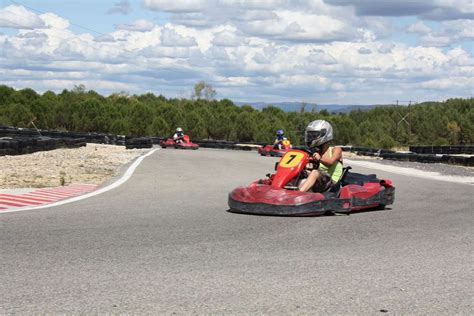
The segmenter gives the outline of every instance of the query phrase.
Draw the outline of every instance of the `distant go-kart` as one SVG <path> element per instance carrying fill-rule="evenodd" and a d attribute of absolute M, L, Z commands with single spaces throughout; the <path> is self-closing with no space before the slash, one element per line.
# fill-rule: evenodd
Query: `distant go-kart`
<path fill-rule="evenodd" d="M 191 142 L 188 135 L 184 135 L 181 141 L 176 142 L 173 138 L 169 138 L 165 140 L 161 140 L 159 145 L 163 148 L 172 147 L 178 149 L 191 149 L 195 150 L 199 148 L 199 145 L 196 144 Z"/>
<path fill-rule="evenodd" d="M 349 172 L 350 167 L 346 167 L 340 180 L 329 192 L 320 193 L 312 192 L 302 192 L 298 190 L 299 184 L 305 177 L 305 169 L 309 163 L 313 163 L 313 167 L 318 167 L 318 163 L 311 160 L 312 154 L 307 148 L 295 148 L 285 154 L 275 166 L 276 173 L 267 175 L 267 178 L 255 181 L 246 187 L 238 187 L 231 192 L 228 197 L 228 204 L 231 212 L 247 214 L 284 216 L 314 216 L 340 213 L 347 214 L 354 212 L 371 209 L 384 209 L 386 205 L 393 204 L 395 189 L 390 179 L 379 179 L 374 175 L 367 175 Z"/>
<path fill-rule="evenodd" d="M 270 156 L 281 157 L 286 153 L 291 150 L 292 147 L 290 141 L 286 140 L 282 142 L 283 143 L 273 145 L 271 144 L 261 147 L 258 149 L 258 153 L 263 156 Z"/>

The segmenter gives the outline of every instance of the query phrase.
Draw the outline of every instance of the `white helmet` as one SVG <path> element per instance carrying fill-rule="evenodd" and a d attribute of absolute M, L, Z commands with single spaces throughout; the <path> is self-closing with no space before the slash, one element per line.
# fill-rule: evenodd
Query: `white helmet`
<path fill-rule="evenodd" d="M 324 120 L 315 120 L 308 124 L 305 131 L 305 141 L 308 146 L 312 148 L 323 145 L 323 144 L 328 142 L 333 139 L 333 131 L 332 127 L 330 123 Z"/>
<path fill-rule="evenodd" d="M 183 129 L 179 127 L 176 129 L 176 132 L 183 132 Z"/>

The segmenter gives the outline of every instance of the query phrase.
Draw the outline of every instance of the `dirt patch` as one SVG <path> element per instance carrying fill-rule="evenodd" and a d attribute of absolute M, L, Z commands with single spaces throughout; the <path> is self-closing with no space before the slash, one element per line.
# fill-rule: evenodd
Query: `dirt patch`
<path fill-rule="evenodd" d="M 128 163 L 150 149 L 126 149 L 122 146 L 95 144 L 87 144 L 87 146 L 73 149 L 60 149 L 24 155 L 14 156 L 0 156 L 0 189 L 25 188 L 32 187 L 36 188 L 43 187 L 54 187 L 76 183 L 95 184 L 99 185 L 116 175 L 120 167 Z"/>

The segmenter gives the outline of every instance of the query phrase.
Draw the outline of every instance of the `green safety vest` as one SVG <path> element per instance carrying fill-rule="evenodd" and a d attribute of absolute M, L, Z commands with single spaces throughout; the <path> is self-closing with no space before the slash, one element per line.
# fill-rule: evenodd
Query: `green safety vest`
<path fill-rule="evenodd" d="M 335 163 L 332 166 L 328 167 L 322 163 L 320 163 L 319 169 L 326 172 L 331 176 L 331 180 L 335 183 L 337 183 L 340 179 L 342 175 L 343 171 L 343 165 L 341 160 L 340 160 Z M 328 148 L 330 158 L 332 158 L 332 153 L 333 147 L 329 147 L 329 150 Z"/>

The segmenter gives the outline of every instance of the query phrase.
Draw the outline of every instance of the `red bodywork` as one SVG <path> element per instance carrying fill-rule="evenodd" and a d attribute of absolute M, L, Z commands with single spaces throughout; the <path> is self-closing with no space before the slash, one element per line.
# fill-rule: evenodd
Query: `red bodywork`
<path fill-rule="evenodd" d="M 394 194 L 394 188 L 390 180 L 381 180 L 373 176 L 367 176 L 350 172 L 350 177 L 345 177 L 349 182 L 342 182 L 340 190 L 336 192 L 317 193 L 311 192 L 301 192 L 297 190 L 298 180 L 301 173 L 310 161 L 310 154 L 304 150 L 295 149 L 286 153 L 280 160 L 276 168 L 276 172 L 263 180 L 257 180 L 247 187 L 238 187 L 229 194 L 229 206 L 233 212 L 254 214 L 298 216 L 303 215 L 321 215 L 328 212 L 339 213 L 346 213 L 393 204 Z"/>
<path fill-rule="evenodd" d="M 275 188 L 284 188 L 287 183 L 298 175 L 305 167 L 310 161 L 310 157 L 308 153 L 298 150 L 292 150 L 283 157 L 278 164 L 276 172 L 273 176 L 271 186 Z"/>
<path fill-rule="evenodd" d="M 281 144 L 281 149 L 278 149 L 273 145 L 270 144 L 265 146 L 258 148 L 258 153 L 263 156 L 270 156 L 281 157 L 286 153 L 291 150 L 291 145 L 287 145 Z"/>
<path fill-rule="evenodd" d="M 351 209 L 353 212 L 378 207 L 382 205 L 393 204 L 394 194 L 394 188 L 391 180 L 384 179 L 377 182 L 369 182 L 362 185 L 356 184 L 348 184 L 342 187 L 339 196 L 341 198 L 348 199 L 352 199 L 353 201 Z M 383 195 L 385 199 L 392 203 L 385 203 L 380 201 L 379 196 Z"/>
<path fill-rule="evenodd" d="M 160 141 L 160 146 L 163 148 L 172 147 L 182 149 L 194 149 L 194 150 L 199 148 L 199 145 L 196 144 L 191 142 L 188 135 L 184 135 L 183 137 L 183 141 L 181 142 L 175 142 L 172 137 L 165 140 Z"/>
<path fill-rule="evenodd" d="M 254 182 L 247 187 L 240 187 L 231 192 L 232 196 L 242 201 L 258 203 L 264 203 L 282 205 L 298 205 L 325 199 L 324 194 L 303 192 L 295 190 L 288 190 L 284 188 L 288 182 L 297 176 L 309 162 L 309 155 L 305 151 L 293 150 L 292 153 L 296 152 L 301 156 L 299 162 L 293 167 L 287 167 L 279 163 L 277 167 L 276 173 L 271 175 L 267 180 L 258 180 Z M 287 159 L 284 157 L 279 161 L 290 161 L 292 158 L 289 152 Z"/>

